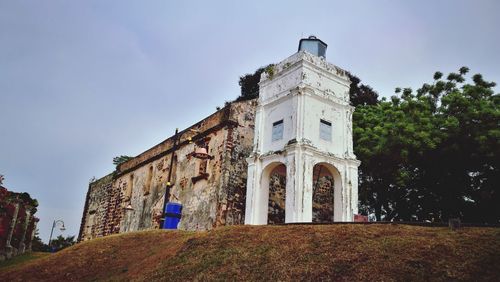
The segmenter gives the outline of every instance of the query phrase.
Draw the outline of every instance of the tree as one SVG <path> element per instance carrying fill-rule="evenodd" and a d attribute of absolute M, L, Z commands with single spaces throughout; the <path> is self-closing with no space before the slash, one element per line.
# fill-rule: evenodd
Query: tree
<path fill-rule="evenodd" d="M 348 77 L 351 81 L 349 93 L 350 97 L 350 101 L 352 105 L 356 107 L 362 105 L 374 105 L 378 103 L 378 93 L 375 91 L 368 85 L 361 84 L 361 80 L 356 76 L 351 74 L 352 73 L 347 72 Z"/>
<path fill-rule="evenodd" d="M 493 93 L 494 83 L 483 80 L 481 75 L 477 74 L 472 77 L 473 84 L 465 83 L 464 75 L 468 72 L 468 68 L 462 67 L 458 73 L 450 73 L 444 81 L 440 72 L 435 73 L 433 84 L 425 84 L 415 92 L 410 89 L 395 89 L 398 95 L 374 105 L 359 106 L 353 115 L 355 151 L 362 163 L 360 170 L 360 198 L 363 206 L 375 212 L 378 219 L 395 220 L 446 220 L 452 217 L 460 217 L 466 221 L 497 223 L 500 219 L 499 196 L 500 179 L 499 175 L 500 135 L 500 96 Z"/>
<path fill-rule="evenodd" d="M 50 252 L 50 249 L 48 245 L 44 243 L 43 242 L 39 236 L 39 233 L 38 228 L 35 232 L 35 235 L 32 241 L 32 251 L 37 252 Z"/>
<path fill-rule="evenodd" d="M 252 74 L 245 74 L 239 78 L 239 83 L 241 91 L 241 95 L 235 100 L 241 101 L 253 99 L 259 97 L 259 87 L 258 83 L 260 82 L 261 74 L 266 71 L 266 69 L 272 68 L 275 65 L 271 64 L 264 67 L 258 69 Z"/>
<path fill-rule="evenodd" d="M 58 251 L 71 246 L 75 244 L 76 243 L 75 238 L 75 236 L 69 236 L 65 238 L 61 235 L 54 239 L 50 242 L 50 247 L 55 250 Z"/>

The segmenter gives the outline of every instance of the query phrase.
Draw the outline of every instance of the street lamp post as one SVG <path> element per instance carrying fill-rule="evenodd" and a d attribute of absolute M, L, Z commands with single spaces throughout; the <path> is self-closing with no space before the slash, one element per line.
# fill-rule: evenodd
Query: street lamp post
<path fill-rule="evenodd" d="M 166 216 L 165 209 L 167 204 L 170 196 L 170 187 L 172 186 L 171 181 L 172 171 L 174 160 L 175 150 L 176 152 L 179 137 L 178 134 L 178 129 L 177 127 L 175 132 L 174 139 L 174 143 L 172 149 L 171 158 L 168 177 L 165 191 L 163 204 L 162 207 L 162 216 L 160 220 L 160 230 L 161 228 L 162 230 L 165 219 L 165 214 Z"/>
<path fill-rule="evenodd" d="M 64 222 L 61 220 L 54 220 L 53 223 L 49 239 L 49 243 L 48 244 L 50 248 L 51 246 L 51 244 L 53 232 L 54 229 L 58 223 L 61 223 L 62 225 L 60 228 L 61 231 L 64 231 L 66 229 L 64 225 Z"/>

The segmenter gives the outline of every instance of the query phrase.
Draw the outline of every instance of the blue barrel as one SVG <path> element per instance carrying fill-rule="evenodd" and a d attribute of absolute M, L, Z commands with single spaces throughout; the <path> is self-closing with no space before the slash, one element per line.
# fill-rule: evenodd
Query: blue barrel
<path fill-rule="evenodd" d="M 178 223 L 180 222 L 182 211 L 182 205 L 178 203 L 172 203 L 168 202 L 166 206 L 165 211 L 165 217 L 163 225 L 163 229 L 177 229 Z"/>

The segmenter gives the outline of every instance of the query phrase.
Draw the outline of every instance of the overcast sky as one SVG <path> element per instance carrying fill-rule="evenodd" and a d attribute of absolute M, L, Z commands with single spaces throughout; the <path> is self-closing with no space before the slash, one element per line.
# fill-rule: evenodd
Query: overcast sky
<path fill-rule="evenodd" d="M 172 135 L 176 127 L 184 128 L 204 118 L 220 106 L 239 95 L 238 77 L 273 62 L 278 62 L 296 52 L 299 38 L 314 34 L 328 44 L 327 60 L 354 73 L 383 96 L 392 96 L 395 87 L 417 87 L 432 80 L 433 73 L 438 70 L 448 73 L 466 65 L 475 73 L 482 73 L 485 79 L 500 82 L 500 32 L 499 1 L 180 1 L 17 1 L 0 0 L 0 173 L 6 176 L 4 185 L 11 190 L 29 193 L 39 201 L 39 229 L 43 240 L 47 242 L 53 219 L 63 219 L 67 228 L 63 235 L 78 235 L 89 178 L 103 176 L 113 170 L 112 158 L 119 155 L 136 155 Z"/>

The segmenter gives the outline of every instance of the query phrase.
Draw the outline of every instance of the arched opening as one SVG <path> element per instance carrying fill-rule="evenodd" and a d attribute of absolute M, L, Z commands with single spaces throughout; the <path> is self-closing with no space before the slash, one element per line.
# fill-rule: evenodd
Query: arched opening
<path fill-rule="evenodd" d="M 286 166 L 283 164 L 279 164 L 270 172 L 269 179 L 269 189 L 268 212 L 268 218 L 267 223 L 270 224 L 285 223 L 285 208 L 286 186 Z"/>
<path fill-rule="evenodd" d="M 336 187 L 334 174 L 338 174 L 337 170 L 332 165 L 321 163 L 315 165 L 313 169 L 313 189 L 312 218 L 312 222 L 319 223 L 325 223 L 334 222 L 335 190 L 341 187 Z"/>

